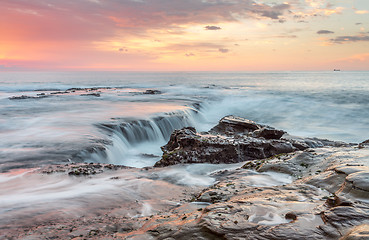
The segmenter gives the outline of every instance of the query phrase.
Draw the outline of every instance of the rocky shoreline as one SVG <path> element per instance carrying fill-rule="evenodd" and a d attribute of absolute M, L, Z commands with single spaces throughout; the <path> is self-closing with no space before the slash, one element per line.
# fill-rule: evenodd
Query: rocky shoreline
<path fill-rule="evenodd" d="M 62 221 L 48 222 L 11 231 L 3 235 L 4 239 L 51 239 L 55 238 L 70 239 L 297 239 L 369 239 L 369 140 L 359 144 L 350 144 L 322 139 L 293 137 L 283 131 L 234 116 L 227 116 L 221 120 L 217 126 L 205 133 L 197 133 L 193 127 L 174 131 L 169 141 L 162 149 L 163 153 L 162 159 L 156 163 L 154 167 L 138 170 L 151 176 L 157 171 L 166 171 L 168 167 L 180 164 L 207 163 L 242 163 L 242 167 L 230 170 L 217 171 L 211 175 L 218 180 L 214 185 L 204 188 L 181 187 L 183 194 L 173 193 L 170 200 L 178 204 L 164 206 L 158 211 L 148 216 L 138 215 L 134 217 L 117 213 L 121 209 L 117 207 L 97 216 L 71 219 Z M 71 177 L 86 178 L 94 178 L 96 174 L 107 174 L 110 170 L 113 178 L 119 171 L 136 170 L 120 166 L 97 164 L 79 164 L 75 165 L 61 165 L 41 170 L 38 174 L 67 174 Z M 264 179 L 269 174 L 281 174 L 269 182 Z M 279 176 L 288 176 L 290 181 L 275 182 Z"/>

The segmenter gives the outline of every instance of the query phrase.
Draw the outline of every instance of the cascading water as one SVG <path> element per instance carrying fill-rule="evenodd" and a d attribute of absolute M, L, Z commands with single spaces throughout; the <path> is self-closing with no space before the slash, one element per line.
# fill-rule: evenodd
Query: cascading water
<path fill-rule="evenodd" d="M 99 148 L 95 148 L 92 152 L 85 151 L 79 156 L 86 161 L 104 163 L 109 163 L 134 167 L 142 167 L 151 166 L 160 159 L 161 153 L 160 146 L 165 145 L 173 131 L 185 127 L 191 126 L 195 127 L 202 121 L 203 117 L 200 111 L 194 108 L 189 108 L 187 109 L 154 117 L 144 120 L 135 120 L 118 123 L 105 123 L 97 125 L 98 127 L 109 134 L 109 143 L 103 147 Z"/>

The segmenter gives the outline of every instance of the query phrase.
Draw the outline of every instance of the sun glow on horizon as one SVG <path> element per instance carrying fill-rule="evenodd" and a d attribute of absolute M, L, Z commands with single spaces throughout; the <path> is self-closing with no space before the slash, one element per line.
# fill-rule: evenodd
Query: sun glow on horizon
<path fill-rule="evenodd" d="M 369 9 L 369 2 L 361 0 L 353 0 L 342 2 L 323 0 L 297 0 L 278 4 L 271 1 L 238 0 L 230 2 L 223 0 L 213 3 L 200 1 L 160 0 L 151 2 L 126 0 L 118 2 L 109 0 L 103 2 L 97 1 L 74 1 L 52 2 L 48 0 L 39 0 L 29 3 L 19 0 L 5 0 L 0 7 L 0 70 L 63 70 L 73 69 L 120 70 L 157 70 L 162 71 L 185 70 L 314 70 L 333 69 L 338 60 L 346 70 L 369 70 L 368 58 L 356 57 L 369 55 L 369 38 L 367 14 Z"/>

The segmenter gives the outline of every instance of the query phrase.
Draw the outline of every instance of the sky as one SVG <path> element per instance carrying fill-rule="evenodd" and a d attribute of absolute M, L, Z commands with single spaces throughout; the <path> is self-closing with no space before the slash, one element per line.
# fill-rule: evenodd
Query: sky
<path fill-rule="evenodd" d="M 52 71 L 67 70 L 77 71 L 81 70 L 148 71 L 290 71 L 331 70 L 335 69 L 348 70 L 369 70 L 369 0 L 293 0 L 287 1 L 265 0 L 62 0 L 0 0 L 0 71 L 48 70 Z"/>

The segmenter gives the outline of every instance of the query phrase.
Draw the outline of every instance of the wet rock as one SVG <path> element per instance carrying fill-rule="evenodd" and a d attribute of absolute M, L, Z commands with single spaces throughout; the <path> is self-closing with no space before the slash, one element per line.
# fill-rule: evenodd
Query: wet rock
<path fill-rule="evenodd" d="M 44 98 L 49 96 L 45 95 L 42 95 L 32 96 L 23 95 L 19 96 L 14 96 L 7 98 L 10 100 L 16 100 L 31 99 L 39 99 Z"/>
<path fill-rule="evenodd" d="M 297 219 L 297 215 L 293 212 L 289 212 L 285 214 L 285 219 L 292 220 L 296 220 Z"/>
<path fill-rule="evenodd" d="M 163 199 L 167 203 L 172 201 L 171 206 L 162 211 L 144 217 L 129 215 L 122 219 L 121 209 L 114 211 L 109 210 L 95 219 L 84 217 L 67 224 L 63 229 L 42 226 L 17 236 L 33 236 L 44 239 L 76 237 L 98 239 L 254 239 L 258 240 L 273 239 L 324 239 L 333 240 L 368 239 L 369 233 L 368 174 L 367 159 L 369 159 L 369 149 L 359 149 L 348 144 L 321 139 L 292 137 L 286 134 L 279 139 L 269 139 L 265 136 L 257 135 L 265 127 L 236 117 L 228 117 L 215 129 L 208 133 L 197 133 L 193 127 L 174 131 L 168 144 L 163 147 L 164 156 L 160 164 L 169 164 L 196 162 L 211 162 L 216 163 L 249 160 L 242 168 L 223 170 L 210 175 L 216 179 L 216 184 L 191 192 L 191 196 Z M 121 167 L 107 164 L 69 164 L 68 166 L 50 169 L 50 171 L 64 170 L 67 174 L 71 170 L 86 171 L 110 171 Z M 154 168 L 140 169 L 140 176 L 147 176 L 147 172 L 159 170 Z M 108 178 L 116 183 L 125 180 L 115 177 L 114 173 Z M 288 153 L 274 154 L 278 151 L 287 149 L 294 150 Z M 132 208 L 137 208 L 136 203 Z"/>
<path fill-rule="evenodd" d="M 363 224 L 354 228 L 346 235 L 341 239 L 343 240 L 368 240 L 369 238 L 369 224 Z"/>
<path fill-rule="evenodd" d="M 88 176 L 102 173 L 106 170 L 131 169 L 127 167 L 119 165 L 108 164 L 90 163 L 70 163 L 72 164 L 58 165 L 53 165 L 46 168 L 40 170 L 41 173 L 45 174 L 66 173 L 71 176 Z"/>
<path fill-rule="evenodd" d="M 154 165 L 159 167 L 177 164 L 190 163 L 235 163 L 248 160 L 267 158 L 279 154 L 292 152 L 298 150 L 288 141 L 278 139 L 286 132 L 268 127 L 259 125 L 249 120 L 232 116 L 227 116 L 220 120 L 219 124 L 210 131 L 211 134 L 205 134 L 197 133 L 195 129 L 191 127 L 184 128 L 180 130 L 175 130 L 172 134 L 168 143 L 162 147 L 163 153 L 162 159 Z"/>
<path fill-rule="evenodd" d="M 55 92 L 51 92 L 50 95 L 61 95 L 71 93 L 68 91 L 59 91 Z"/>
<path fill-rule="evenodd" d="M 261 128 L 261 126 L 254 122 L 250 120 L 234 116 L 226 116 L 219 121 L 218 125 L 211 129 L 210 132 L 213 133 L 217 134 L 218 133 L 222 134 L 231 135 L 240 133 L 243 134 L 247 133 L 252 132 Z"/>
<path fill-rule="evenodd" d="M 263 127 L 260 129 L 258 129 L 253 132 L 253 137 L 259 138 L 272 139 L 280 139 L 286 132 L 282 130 L 278 130 L 270 127 Z"/>
<path fill-rule="evenodd" d="M 263 159 L 282 154 L 310 148 L 329 146 L 335 147 L 342 146 L 342 142 L 336 142 L 327 140 L 308 138 L 298 138 L 287 135 L 285 131 L 275 129 L 271 127 L 258 124 L 252 121 L 243 118 L 232 116 L 228 116 L 221 119 L 218 125 L 213 128 L 207 133 L 197 133 L 195 128 L 190 127 L 184 128 L 173 132 L 168 143 L 162 147 L 163 153 L 162 159 L 155 164 L 155 167 L 160 167 L 177 164 L 196 163 L 211 163 L 215 164 L 222 163 L 234 163 L 259 159 Z"/>
<path fill-rule="evenodd" d="M 230 115 L 223 118 L 219 121 L 218 125 L 211 129 L 209 133 L 217 134 L 221 134 L 233 136 L 239 134 L 243 135 L 247 134 L 251 136 L 256 138 L 275 139 L 280 139 L 286 132 L 282 130 L 278 130 L 269 126 L 258 124 L 250 120 L 243 118 Z"/>
<path fill-rule="evenodd" d="M 369 196 L 369 171 L 362 171 L 354 173 L 353 173 L 347 176 L 346 179 L 348 181 L 352 183 L 353 187 L 357 188 L 364 191 L 367 191 Z"/>
<path fill-rule="evenodd" d="M 177 164 L 192 163 L 211 163 L 215 164 L 224 163 L 235 163 L 255 159 L 264 159 L 279 154 L 292 152 L 296 150 L 289 142 L 278 140 L 268 140 L 249 137 L 239 139 L 215 136 L 196 134 L 193 129 L 186 128 L 181 130 L 177 130 L 172 134 L 168 144 L 161 148 L 164 152 L 161 160 L 155 164 L 155 167 L 159 167 Z"/>
<path fill-rule="evenodd" d="M 365 205 L 360 204 L 356 204 L 352 206 L 338 206 L 322 212 L 321 216 L 325 223 L 328 223 L 332 225 L 337 228 L 344 228 L 348 226 L 354 226 L 358 224 L 359 223 L 369 223 L 369 207 Z"/>
<path fill-rule="evenodd" d="M 154 90 L 148 89 L 150 90 L 145 90 L 147 91 L 143 92 L 143 94 L 147 94 L 152 95 L 161 94 L 162 92 L 158 90 Z"/>
<path fill-rule="evenodd" d="M 362 149 L 361 148 L 369 147 L 369 139 L 367 140 L 366 140 L 359 144 L 358 147 L 358 148 Z"/>
<path fill-rule="evenodd" d="M 293 136 L 286 134 L 281 138 L 287 140 L 292 143 L 294 147 L 298 148 L 300 150 L 304 150 L 308 148 L 319 148 L 327 146 L 334 147 L 348 147 L 352 146 L 352 144 L 348 144 L 340 141 L 333 141 L 325 139 L 313 138 L 305 138 Z"/>
<path fill-rule="evenodd" d="M 327 198 L 326 203 L 328 207 L 347 206 L 352 206 L 353 204 L 352 202 L 342 197 L 335 196 L 333 197 Z"/>
<path fill-rule="evenodd" d="M 102 95 L 99 93 L 89 93 L 87 94 L 80 94 L 80 96 L 92 96 L 99 97 Z"/>

